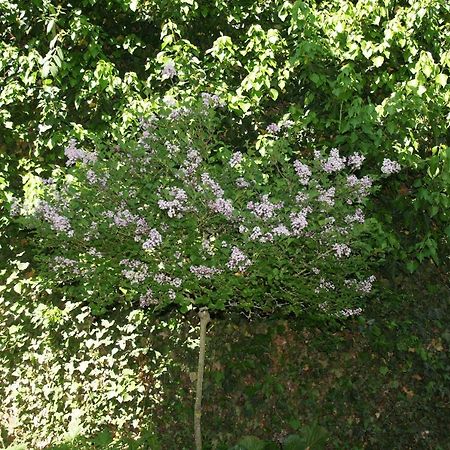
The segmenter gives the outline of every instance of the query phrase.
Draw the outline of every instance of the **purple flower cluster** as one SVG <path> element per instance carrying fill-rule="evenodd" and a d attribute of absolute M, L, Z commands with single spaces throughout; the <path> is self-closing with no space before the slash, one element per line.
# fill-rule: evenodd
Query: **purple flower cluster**
<path fill-rule="evenodd" d="M 66 233 L 70 237 L 74 236 L 74 232 L 71 226 L 69 219 L 66 217 L 61 215 L 56 208 L 44 201 L 41 201 L 37 208 L 37 212 L 41 214 L 46 221 L 50 223 L 51 228 L 57 232 L 61 232 Z"/>
<path fill-rule="evenodd" d="M 179 278 L 173 278 L 163 273 L 157 273 L 154 277 L 155 282 L 156 282 L 161 285 L 168 285 L 179 288 L 182 284 L 182 280 Z"/>
<path fill-rule="evenodd" d="M 282 224 L 278 224 L 277 226 L 272 229 L 271 233 L 275 236 L 290 236 L 291 234 L 291 233 L 288 228 L 284 225 Z"/>
<path fill-rule="evenodd" d="M 308 195 L 302 192 L 300 192 L 296 195 L 295 199 L 296 203 L 301 204 L 307 201 L 308 199 Z"/>
<path fill-rule="evenodd" d="M 97 161 L 97 155 L 92 152 L 87 152 L 83 150 L 77 148 L 77 144 L 75 140 L 71 139 L 68 145 L 65 149 L 64 152 L 67 159 L 66 165 L 69 166 L 75 164 L 78 160 L 86 164 L 93 163 Z"/>
<path fill-rule="evenodd" d="M 141 283 L 147 279 L 149 275 L 148 270 L 148 265 L 140 261 L 134 260 L 124 259 L 120 261 L 121 265 L 127 266 L 127 268 L 122 270 L 122 274 L 126 279 L 130 280 L 132 284 L 136 284 Z"/>
<path fill-rule="evenodd" d="M 341 157 L 339 153 L 339 149 L 333 148 L 330 153 L 330 156 L 326 160 L 322 162 L 322 167 L 325 172 L 330 173 L 337 172 L 345 168 L 346 157 Z"/>
<path fill-rule="evenodd" d="M 192 148 L 187 151 L 186 159 L 183 163 L 180 170 L 184 177 L 188 179 L 192 178 L 195 174 L 197 170 L 202 162 L 202 159 L 199 152 Z"/>
<path fill-rule="evenodd" d="M 145 250 L 151 250 L 158 246 L 162 243 L 162 237 L 160 233 L 155 229 L 151 229 L 149 233 L 148 239 L 143 242 L 142 247 Z"/>
<path fill-rule="evenodd" d="M 330 281 L 328 281 L 323 278 L 321 278 L 319 282 L 319 284 L 315 289 L 315 293 L 319 293 L 322 291 L 328 291 L 335 290 L 335 284 Z"/>
<path fill-rule="evenodd" d="M 302 185 L 308 185 L 310 178 L 312 174 L 311 169 L 305 164 L 298 160 L 297 159 L 294 163 L 294 167 Z"/>
<path fill-rule="evenodd" d="M 308 226 L 308 224 L 307 215 L 313 211 L 310 207 L 305 207 L 302 211 L 298 212 L 294 212 L 290 213 L 290 217 L 292 228 L 292 235 L 297 236 L 301 235 L 302 230 Z"/>
<path fill-rule="evenodd" d="M 337 190 L 333 187 L 330 188 L 326 190 L 319 188 L 319 194 L 318 201 L 324 203 L 325 203 L 330 206 L 334 206 L 335 202 L 334 198 L 336 191 Z"/>
<path fill-rule="evenodd" d="M 161 71 L 161 76 L 162 74 L 163 78 L 168 78 L 170 79 L 176 76 L 177 75 L 177 71 L 175 67 L 175 65 L 173 61 L 170 61 L 166 63 Z"/>
<path fill-rule="evenodd" d="M 182 106 L 182 107 L 174 109 L 169 115 L 169 119 L 175 121 L 183 117 L 185 117 L 189 115 L 190 111 L 187 107 Z"/>
<path fill-rule="evenodd" d="M 363 312 L 362 308 L 356 308 L 354 309 L 344 309 L 340 311 L 338 315 L 342 317 L 350 317 L 359 315 Z"/>
<path fill-rule="evenodd" d="M 209 107 L 213 107 L 222 106 L 222 104 L 218 95 L 204 92 L 205 93 L 201 93 L 201 97 L 204 105 L 209 108 Z"/>
<path fill-rule="evenodd" d="M 376 277 L 372 275 L 366 279 L 361 281 L 354 280 L 345 280 L 345 285 L 348 287 L 353 288 L 358 292 L 365 294 L 369 294 L 372 290 L 373 286 L 374 281 L 375 283 Z"/>
<path fill-rule="evenodd" d="M 345 218 L 345 222 L 350 223 L 356 222 L 361 223 L 361 224 L 365 222 L 365 216 L 363 212 L 360 208 L 357 208 L 354 213 L 353 215 L 347 215 Z"/>
<path fill-rule="evenodd" d="M 385 158 L 382 163 L 381 172 L 384 174 L 390 175 L 394 173 L 398 173 L 401 169 L 401 168 L 400 164 L 394 161 Z"/>
<path fill-rule="evenodd" d="M 347 160 L 347 164 L 355 169 L 360 169 L 365 159 L 366 158 L 362 155 L 358 153 L 353 153 L 355 154 L 350 155 Z"/>
<path fill-rule="evenodd" d="M 82 272 L 80 268 L 79 267 L 78 262 L 72 259 L 67 258 L 59 256 L 56 256 L 54 259 L 55 265 L 53 266 L 53 270 L 58 272 L 61 271 L 68 271 L 75 275 L 79 276 Z"/>
<path fill-rule="evenodd" d="M 99 177 L 93 170 L 89 169 L 86 173 L 86 178 L 88 182 L 88 183 L 93 184 L 99 183 L 102 187 L 106 187 L 107 186 L 107 182 L 109 178 L 109 174 L 105 173 L 102 177 Z"/>
<path fill-rule="evenodd" d="M 154 297 L 154 295 L 152 289 L 148 289 L 144 295 L 141 295 L 140 300 L 140 305 L 143 309 L 151 305 L 155 305 L 159 303 L 158 302 Z"/>
<path fill-rule="evenodd" d="M 172 198 L 172 200 L 158 200 L 158 205 L 161 210 L 166 210 L 169 217 L 175 217 L 180 218 L 184 212 L 188 211 L 189 209 L 187 205 L 188 197 L 186 193 L 183 189 L 174 187 L 169 189 L 168 193 Z"/>
<path fill-rule="evenodd" d="M 354 175 L 349 175 L 347 178 L 347 184 L 349 187 L 356 188 L 357 193 L 360 197 L 364 197 L 368 195 L 369 194 L 373 184 L 373 180 L 368 176 L 365 176 L 359 179 L 359 178 Z"/>
<path fill-rule="evenodd" d="M 232 156 L 229 161 L 229 165 L 233 168 L 237 166 L 241 163 L 243 158 L 243 154 L 241 152 L 237 151 Z"/>
<path fill-rule="evenodd" d="M 251 201 L 247 203 L 247 208 L 257 217 L 265 221 L 269 220 L 273 218 L 276 210 L 283 208 L 284 204 L 283 202 L 273 203 L 269 201 L 269 196 L 266 194 L 261 196 L 261 202 L 253 202 Z"/>
<path fill-rule="evenodd" d="M 112 219 L 113 223 L 109 225 L 112 227 L 114 225 L 118 227 L 126 227 L 135 222 L 139 218 L 133 214 L 125 207 L 121 207 L 120 209 L 116 210 L 116 212 L 109 211 L 105 212 L 105 216 Z"/>
<path fill-rule="evenodd" d="M 276 134 L 280 132 L 281 128 L 280 126 L 275 123 L 270 123 L 266 128 L 267 131 L 272 134 Z"/>
<path fill-rule="evenodd" d="M 217 182 L 212 179 L 208 173 L 203 173 L 201 176 L 201 180 L 204 186 L 205 186 L 211 190 L 216 197 L 223 197 L 224 193 L 223 189 L 220 186 Z"/>
<path fill-rule="evenodd" d="M 213 201 L 209 202 L 208 205 L 212 211 L 216 212 L 217 213 L 223 214 L 225 217 L 230 218 L 234 215 L 233 214 L 234 209 L 231 200 L 220 198 L 218 198 Z"/>
<path fill-rule="evenodd" d="M 232 250 L 230 258 L 226 265 L 231 270 L 238 270 L 241 272 L 245 271 L 252 263 L 249 259 L 238 247 L 234 246 Z"/>
<path fill-rule="evenodd" d="M 337 257 L 340 258 L 346 257 L 350 256 L 351 252 L 351 248 L 347 245 L 342 243 L 337 243 L 332 246 L 332 247 Z"/>
<path fill-rule="evenodd" d="M 263 233 L 260 227 L 258 226 L 257 226 L 253 228 L 249 237 L 249 240 L 254 241 L 258 241 L 263 243 L 268 242 L 273 242 L 273 238 L 274 238 L 273 234 L 269 232 L 267 233 Z"/>
<path fill-rule="evenodd" d="M 16 197 L 12 197 L 11 200 L 10 209 L 10 213 L 11 217 L 19 216 L 21 211 L 21 202 Z"/>
<path fill-rule="evenodd" d="M 236 179 L 236 185 L 237 187 L 242 189 L 244 188 L 248 188 L 250 185 L 250 183 L 246 181 L 243 177 L 241 177 Z"/>
<path fill-rule="evenodd" d="M 205 278 L 209 279 L 213 277 L 215 275 L 219 274 L 223 272 L 223 270 L 217 268 L 209 267 L 203 265 L 197 266 L 192 265 L 189 269 L 191 273 L 192 273 L 199 279 Z"/>

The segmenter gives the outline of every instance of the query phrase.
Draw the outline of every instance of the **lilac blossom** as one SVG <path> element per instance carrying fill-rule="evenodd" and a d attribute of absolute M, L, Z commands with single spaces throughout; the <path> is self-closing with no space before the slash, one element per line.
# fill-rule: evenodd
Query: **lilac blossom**
<path fill-rule="evenodd" d="M 395 161 L 385 158 L 382 165 L 381 169 L 381 173 L 389 175 L 394 173 L 398 173 L 401 169 L 401 167 L 399 163 Z"/>
<path fill-rule="evenodd" d="M 11 217 L 15 217 L 20 215 L 21 211 L 21 202 L 16 197 L 12 197 L 11 200 L 10 209 L 10 213 Z"/>
<path fill-rule="evenodd" d="M 209 202 L 208 205 L 211 209 L 213 211 L 217 213 L 223 214 L 225 217 L 230 218 L 232 217 L 234 209 L 231 200 L 220 198 L 218 198 L 213 201 Z"/>
<path fill-rule="evenodd" d="M 319 293 L 322 291 L 328 291 L 335 290 L 335 286 L 332 282 L 328 281 L 323 278 L 321 278 L 319 282 L 319 284 L 315 289 L 315 293 Z"/>
<path fill-rule="evenodd" d="M 299 192 L 295 197 L 296 203 L 300 204 L 303 203 L 308 200 L 308 196 L 304 193 L 303 192 Z"/>
<path fill-rule="evenodd" d="M 78 160 L 86 164 L 92 163 L 96 162 L 97 158 L 96 153 L 92 152 L 87 152 L 83 150 L 77 148 L 77 144 L 75 140 L 71 139 L 68 145 L 65 149 L 64 152 L 67 159 L 66 165 L 69 166 L 75 164 Z"/>
<path fill-rule="evenodd" d="M 323 161 L 322 163 L 322 167 L 325 172 L 330 173 L 337 172 L 345 168 L 345 166 L 346 158 L 339 155 L 339 150 L 335 148 L 333 148 L 330 153 L 330 155 L 327 160 Z"/>
<path fill-rule="evenodd" d="M 372 286 L 376 279 L 376 277 L 372 275 L 367 278 L 367 279 L 360 281 L 353 279 L 349 280 L 345 280 L 345 285 L 350 288 L 353 288 L 358 292 L 365 294 L 369 294 L 372 290 Z"/>
<path fill-rule="evenodd" d="M 182 280 L 179 278 L 173 278 L 163 273 L 159 273 L 154 276 L 155 283 L 156 282 L 159 284 L 164 285 L 164 284 L 179 288 L 182 284 Z"/>
<path fill-rule="evenodd" d="M 159 302 L 154 298 L 154 295 L 152 289 L 148 289 L 145 294 L 141 295 L 140 300 L 140 307 L 145 308 L 151 305 L 155 305 Z"/>
<path fill-rule="evenodd" d="M 183 106 L 182 107 L 174 109 L 169 115 L 168 117 L 169 119 L 174 121 L 186 116 L 189 115 L 190 111 L 189 109 Z"/>
<path fill-rule="evenodd" d="M 148 266 L 144 263 L 140 261 L 134 260 L 124 259 L 120 261 L 120 265 L 128 266 L 124 269 L 123 269 L 121 273 L 126 279 L 130 280 L 132 284 L 136 284 L 141 283 L 147 279 L 149 275 L 148 272 Z"/>
<path fill-rule="evenodd" d="M 160 233 L 155 229 L 151 229 L 149 233 L 148 239 L 142 244 L 142 248 L 145 250 L 151 250 L 156 247 L 159 246 L 162 242 L 162 237 Z"/>
<path fill-rule="evenodd" d="M 168 195 L 172 196 L 172 200 L 165 200 L 161 199 L 157 202 L 160 209 L 167 211 L 168 217 L 182 217 L 182 213 L 183 213 L 189 210 L 187 203 L 188 198 L 186 193 L 183 189 L 174 187 L 168 190 Z"/>
<path fill-rule="evenodd" d="M 365 159 L 365 157 L 359 153 L 356 152 L 349 156 L 347 160 L 347 164 L 354 169 L 360 169 Z"/>
<path fill-rule="evenodd" d="M 203 173 L 201 176 L 201 180 L 203 184 L 204 185 L 210 189 L 217 198 L 223 197 L 224 193 L 223 189 L 220 186 L 217 182 L 212 179 L 208 173 Z"/>
<path fill-rule="evenodd" d="M 274 238 L 274 234 L 271 232 L 262 233 L 261 228 L 257 226 L 253 228 L 251 233 L 249 237 L 249 240 L 255 241 L 256 240 L 262 243 L 271 242 L 273 242 Z"/>
<path fill-rule="evenodd" d="M 334 187 L 331 187 L 330 189 L 324 190 L 320 188 L 318 189 L 320 194 L 318 198 L 319 203 L 320 202 L 325 203 L 330 206 L 334 206 L 335 202 L 334 198 L 335 194 L 335 190 L 336 191 Z"/>
<path fill-rule="evenodd" d="M 150 229 L 147 222 L 144 218 L 140 217 L 137 217 L 135 221 L 136 227 L 135 232 L 135 236 L 134 241 L 139 242 L 143 240 L 144 236 L 148 234 L 150 230 Z"/>
<path fill-rule="evenodd" d="M 351 252 L 351 248 L 347 245 L 342 243 L 337 243 L 332 246 L 332 247 L 335 252 L 336 256 L 339 258 L 346 257 L 350 256 Z"/>
<path fill-rule="evenodd" d="M 95 258 L 102 258 L 103 256 L 98 250 L 94 248 L 90 248 L 87 252 L 89 255 L 94 257 Z"/>
<path fill-rule="evenodd" d="M 166 63 L 161 71 L 161 75 L 165 78 L 169 78 L 170 79 L 177 75 L 177 73 L 174 62 L 172 61 L 170 61 Z"/>
<path fill-rule="evenodd" d="M 110 226 L 114 225 L 118 227 L 126 227 L 133 223 L 137 220 L 137 216 L 133 214 L 127 209 L 122 207 L 122 208 L 116 211 L 111 218 L 112 218 L 113 222 Z"/>
<path fill-rule="evenodd" d="M 370 192 L 371 186 L 372 188 L 373 181 L 369 176 L 365 176 L 359 179 L 354 175 L 349 175 L 347 178 L 347 186 L 356 188 L 358 195 L 362 197 L 367 196 Z"/>
<path fill-rule="evenodd" d="M 292 127 L 295 123 L 294 121 L 290 120 L 286 120 L 282 122 L 281 125 L 283 128 L 287 128 L 288 129 Z"/>
<path fill-rule="evenodd" d="M 45 220 L 50 223 L 51 228 L 57 232 L 61 232 L 65 233 L 70 237 L 74 236 L 74 232 L 71 226 L 69 219 L 66 217 L 61 215 L 56 208 L 52 206 L 48 203 L 42 200 L 37 207 L 37 212 L 41 213 L 44 219 Z"/>
<path fill-rule="evenodd" d="M 284 225 L 283 224 L 279 224 L 279 225 L 273 228 L 271 232 L 273 235 L 278 236 L 290 236 L 291 234 L 291 233 L 288 228 Z"/>
<path fill-rule="evenodd" d="M 109 177 L 109 174 L 105 173 L 102 177 L 99 177 L 93 170 L 89 169 L 86 173 L 86 178 L 89 184 L 94 184 L 98 183 L 99 184 L 103 187 L 107 187 L 107 181 Z"/>
<path fill-rule="evenodd" d="M 187 178 L 191 178 L 196 172 L 200 165 L 202 161 L 200 154 L 197 150 L 191 148 L 187 153 L 186 159 L 183 164 L 180 170 L 183 175 Z"/>
<path fill-rule="evenodd" d="M 243 177 L 239 177 L 241 178 L 236 179 L 236 186 L 241 189 L 246 188 L 250 186 L 250 183 L 246 181 Z"/>
<path fill-rule="evenodd" d="M 237 166 L 241 163 L 243 158 L 243 154 L 239 151 L 236 151 L 232 156 L 229 161 L 229 165 L 233 168 Z"/>
<path fill-rule="evenodd" d="M 272 134 L 276 134 L 280 132 L 281 129 L 280 126 L 275 123 L 270 123 L 266 128 L 267 131 Z"/>
<path fill-rule="evenodd" d="M 202 242 L 201 246 L 203 251 L 205 251 L 208 255 L 212 256 L 215 254 L 215 250 L 214 246 L 211 242 L 211 241 L 207 239 L 203 239 Z"/>
<path fill-rule="evenodd" d="M 248 232 L 248 228 L 245 226 L 241 224 L 242 225 L 239 225 L 238 229 L 239 233 L 243 234 Z"/>
<path fill-rule="evenodd" d="M 217 268 L 204 266 L 205 265 L 196 266 L 192 265 L 189 269 L 191 273 L 192 273 L 199 279 L 205 278 L 209 279 L 213 277 L 215 275 L 219 274 L 223 272 L 223 270 Z"/>
<path fill-rule="evenodd" d="M 353 215 L 347 215 L 345 218 L 345 222 L 350 223 L 356 222 L 361 223 L 361 224 L 365 222 L 365 217 L 363 211 L 359 208 L 357 208 L 354 213 Z"/>
<path fill-rule="evenodd" d="M 292 228 L 292 233 L 296 236 L 300 235 L 302 230 L 308 226 L 307 215 L 313 210 L 309 207 L 305 207 L 302 211 L 298 212 L 292 212 L 290 215 L 291 222 Z"/>
<path fill-rule="evenodd" d="M 284 204 L 283 202 L 273 203 L 269 201 L 269 196 L 266 194 L 261 196 L 261 202 L 251 202 L 253 201 L 248 202 L 247 207 L 255 216 L 265 221 L 266 221 L 274 217 L 276 210 L 283 208 Z"/>
<path fill-rule="evenodd" d="M 308 185 L 310 178 L 312 174 L 311 169 L 305 164 L 298 160 L 297 159 L 294 163 L 294 167 L 302 185 Z"/>
<path fill-rule="evenodd" d="M 354 309 L 344 309 L 339 312 L 338 315 L 344 317 L 350 317 L 359 315 L 363 312 L 362 308 L 356 308 Z"/>
<path fill-rule="evenodd" d="M 244 271 L 252 264 L 248 257 L 237 247 L 233 246 L 230 258 L 226 265 L 231 270 L 235 270 Z"/>
<path fill-rule="evenodd" d="M 75 275 L 81 275 L 81 271 L 79 267 L 79 263 L 75 260 L 59 256 L 54 257 L 55 266 L 54 264 L 53 269 L 55 271 L 68 271 Z"/>
<path fill-rule="evenodd" d="M 221 106 L 221 102 L 219 96 L 215 94 L 212 94 L 204 92 L 205 93 L 201 93 L 201 97 L 204 105 L 207 107 L 214 107 Z"/>
<path fill-rule="evenodd" d="M 171 142 L 166 141 L 165 144 L 168 153 L 172 158 L 180 152 L 180 148 L 176 145 L 171 143 Z"/>

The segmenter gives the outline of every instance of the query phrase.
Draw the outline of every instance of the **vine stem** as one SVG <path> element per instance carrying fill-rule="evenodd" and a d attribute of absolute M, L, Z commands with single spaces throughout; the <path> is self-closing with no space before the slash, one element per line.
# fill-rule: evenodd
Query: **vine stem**
<path fill-rule="evenodd" d="M 196 450 L 202 450 L 202 443 L 201 426 L 203 382 L 205 359 L 206 337 L 206 331 L 207 325 L 210 320 L 210 315 L 207 308 L 203 308 L 199 311 L 200 325 L 200 341 L 196 388 L 196 394 L 194 412 L 194 428 L 195 444 Z"/>

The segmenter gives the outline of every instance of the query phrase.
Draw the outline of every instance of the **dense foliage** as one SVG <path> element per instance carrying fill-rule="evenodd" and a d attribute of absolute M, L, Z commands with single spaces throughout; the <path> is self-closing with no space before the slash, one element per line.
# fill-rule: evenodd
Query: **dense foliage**
<path fill-rule="evenodd" d="M 300 141 L 287 122 L 282 128 L 273 123 L 267 127 L 272 142 L 270 154 L 263 158 L 229 149 L 216 139 L 218 132 L 213 107 L 219 101 L 209 94 L 204 94 L 200 105 L 162 107 L 157 115 L 143 122 L 144 131 L 138 143 L 103 155 L 79 149 L 73 141 L 66 149 L 67 165 L 75 167 L 58 177 L 42 180 L 41 192 L 34 207 L 25 203 L 26 223 L 33 233 L 42 283 L 69 298 L 85 299 L 98 314 L 117 303 L 133 304 L 139 298 L 141 305 L 160 311 L 175 303 L 185 312 L 195 305 L 205 305 L 213 309 L 236 307 L 250 313 L 256 310 L 266 314 L 279 309 L 298 315 L 307 310 L 332 316 L 355 314 L 363 304 L 359 298 L 371 292 L 375 277 L 367 272 L 371 264 L 371 248 L 367 239 L 378 223 L 366 219 L 363 209 L 376 179 L 400 171 L 398 164 L 385 158 L 379 174 L 360 176 L 365 157 L 357 153 L 342 158 L 336 148 L 327 153 L 316 149 L 306 162 L 294 158 L 300 153 L 282 134 L 292 134 L 294 143 Z M 19 213 L 20 205 L 13 204 L 13 213 Z"/>
<path fill-rule="evenodd" d="M 205 377 L 206 443 L 213 449 L 285 446 L 344 448 L 448 448 L 444 422 L 448 395 L 447 315 L 450 220 L 450 5 L 448 0 L 106 0 L 0 0 L 0 399 L 0 447 L 23 443 L 23 448 L 134 448 L 191 448 L 192 386 L 196 343 L 191 309 L 207 304 L 222 320 L 212 327 L 212 359 Z M 242 322 L 221 313 L 233 307 L 248 314 L 294 313 L 295 320 Z M 175 307 L 185 314 L 159 320 L 152 312 L 165 315 Z M 366 300 L 376 273 L 379 283 L 371 302 Z M 420 277 L 420 282 L 399 275 L 404 268 Z M 185 174 L 195 165 L 190 181 Z M 419 272 L 431 267 L 426 278 Z"/>
<path fill-rule="evenodd" d="M 155 95 L 183 96 L 207 91 L 219 94 L 230 112 L 224 123 L 225 139 L 241 148 L 258 141 L 261 124 L 280 121 L 286 112 L 297 125 L 330 147 L 339 146 L 346 153 L 358 151 L 380 163 L 384 157 L 399 161 L 407 168 L 397 182 L 390 182 L 377 205 L 377 212 L 391 234 L 385 240 L 395 259 L 406 260 L 411 271 L 425 258 L 431 257 L 437 262 L 445 262 L 448 223 L 448 151 L 450 10 L 447 0 L 326 1 L 210 2 L 206 4 L 193 1 L 111 1 L 101 4 L 88 0 L 76 3 L 35 0 L 31 2 L 2 0 L 0 73 L 4 87 L 0 95 L 2 151 L 10 161 L 3 176 L 16 189 L 14 174 L 49 162 L 62 161 L 62 151 L 70 138 L 97 145 L 121 140 L 143 111 L 154 108 Z M 161 78 L 161 70 L 169 60 L 173 63 L 174 75 Z"/>

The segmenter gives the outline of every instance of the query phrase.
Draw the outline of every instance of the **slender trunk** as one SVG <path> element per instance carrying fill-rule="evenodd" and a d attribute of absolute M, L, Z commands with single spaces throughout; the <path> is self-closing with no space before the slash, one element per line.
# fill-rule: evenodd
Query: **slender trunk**
<path fill-rule="evenodd" d="M 200 342 L 197 377 L 196 394 L 194 413 L 194 429 L 196 450 L 202 450 L 201 420 L 201 416 L 202 412 L 201 408 L 202 404 L 202 390 L 204 371 L 206 335 L 206 329 L 207 325 L 210 320 L 210 316 L 208 311 L 206 308 L 202 308 L 199 312 L 200 324 Z"/>

